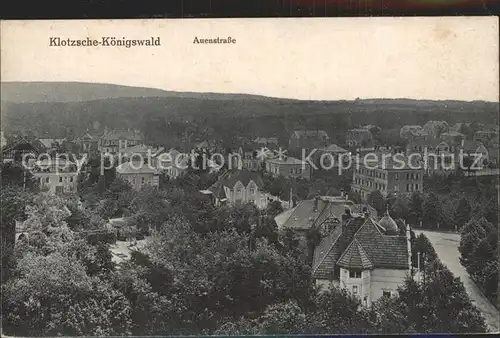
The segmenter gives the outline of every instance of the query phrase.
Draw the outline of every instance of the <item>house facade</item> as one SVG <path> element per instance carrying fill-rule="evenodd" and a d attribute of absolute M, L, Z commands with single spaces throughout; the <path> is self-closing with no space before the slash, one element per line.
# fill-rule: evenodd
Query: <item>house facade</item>
<path fill-rule="evenodd" d="M 258 209 L 265 209 L 271 200 L 276 200 L 276 198 L 263 191 L 263 182 L 259 173 L 253 172 L 246 170 L 227 170 L 221 175 L 216 183 L 206 190 L 202 190 L 201 193 L 212 196 L 215 206 L 220 206 L 225 204 L 234 205 L 249 203 L 253 203 Z"/>
<path fill-rule="evenodd" d="M 398 287 L 402 286 L 406 278 L 411 276 L 411 255 L 410 228 L 400 229 L 395 221 L 387 213 L 379 220 L 370 215 L 354 215 L 347 207 L 342 217 L 342 222 L 335 225 L 315 249 L 312 270 L 316 285 L 325 290 L 330 284 L 346 289 L 354 296 L 359 298 L 363 305 L 369 307 L 373 302 L 382 297 L 389 297 L 397 294 Z"/>
<path fill-rule="evenodd" d="M 35 161 L 31 169 L 34 179 L 38 181 L 41 192 L 53 195 L 68 194 L 66 193 L 72 194 L 77 192 L 78 184 L 78 178 L 79 170 L 76 164 L 67 160 L 59 158 L 51 158 L 39 161 Z"/>
<path fill-rule="evenodd" d="M 289 147 L 292 149 L 311 149 L 320 148 L 324 147 L 328 145 L 329 137 L 325 131 L 321 130 L 298 130 L 293 132 L 289 140 Z"/>
<path fill-rule="evenodd" d="M 265 163 L 266 172 L 275 177 L 281 176 L 287 178 L 302 178 L 307 180 L 311 180 L 312 172 L 311 165 L 306 162 L 293 157 L 286 157 L 284 156 L 280 158 L 278 157 L 266 160 Z"/>
<path fill-rule="evenodd" d="M 142 141 L 142 137 L 138 130 L 113 130 L 109 131 L 106 129 L 104 133 L 99 142 L 99 151 L 102 153 L 117 154 L 126 152 L 127 148 L 133 147 L 139 145 Z"/>
<path fill-rule="evenodd" d="M 372 191 L 379 190 L 384 197 L 393 194 L 399 195 L 410 194 L 416 191 L 423 192 L 423 179 L 424 171 L 421 165 L 415 162 L 409 163 L 409 158 L 405 158 L 403 154 L 387 154 L 388 156 L 382 159 L 383 154 L 378 154 L 379 156 L 375 162 L 371 163 L 365 163 L 365 161 L 359 161 L 353 170 L 353 175 L 352 190 L 360 195 L 364 201 Z M 400 160 L 395 161 L 396 157 Z"/>
<path fill-rule="evenodd" d="M 171 149 L 167 152 L 160 152 L 155 155 L 153 159 L 154 167 L 162 174 L 170 179 L 176 179 L 182 176 L 187 172 L 189 164 L 190 156 L 189 154 L 179 152 L 175 149 Z"/>
<path fill-rule="evenodd" d="M 134 190 L 139 190 L 146 186 L 157 187 L 159 186 L 159 171 L 150 164 L 141 163 L 140 161 L 133 161 L 124 163 L 116 167 L 116 173 L 118 177 L 128 182 Z"/>

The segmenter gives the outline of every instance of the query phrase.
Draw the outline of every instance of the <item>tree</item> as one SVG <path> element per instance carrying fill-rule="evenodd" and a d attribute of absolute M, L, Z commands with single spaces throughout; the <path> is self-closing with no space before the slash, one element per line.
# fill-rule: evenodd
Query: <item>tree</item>
<path fill-rule="evenodd" d="M 439 228 L 439 221 L 441 218 L 442 211 L 440 202 L 438 198 L 435 194 L 431 192 L 427 195 L 425 197 L 422 207 L 422 220 L 423 224 L 427 227 L 434 228 Z"/>
<path fill-rule="evenodd" d="M 399 218 L 406 220 L 408 217 L 409 212 L 409 208 L 406 200 L 402 197 L 398 196 L 391 205 L 390 208 L 391 212 L 390 210 L 391 215 L 394 219 Z"/>
<path fill-rule="evenodd" d="M 263 315 L 261 316 L 259 326 L 259 331 L 264 334 L 296 334 L 304 332 L 304 330 L 307 324 L 306 315 L 295 300 L 290 300 L 289 302 L 274 304 L 267 307 Z"/>
<path fill-rule="evenodd" d="M 408 220 L 410 223 L 415 225 L 420 223 L 422 221 L 423 211 L 423 207 L 424 199 L 421 193 L 419 192 L 413 192 L 410 198 L 409 205 Z"/>
<path fill-rule="evenodd" d="M 122 294 L 97 278 L 88 276 L 83 265 L 78 260 L 56 253 L 45 256 L 39 256 L 27 255 L 18 262 L 19 278 L 11 279 L 6 285 L 3 300 L 3 307 L 5 311 L 5 333 L 30 336 L 47 335 L 51 336 L 64 335 L 119 335 L 129 333 L 131 325 L 130 316 L 130 308 L 128 302 Z"/>
<path fill-rule="evenodd" d="M 368 204 L 372 206 L 375 210 L 376 209 L 378 214 L 381 215 L 385 212 L 386 208 L 386 202 L 382 194 L 379 190 L 377 190 L 372 192 L 368 195 L 367 200 Z"/>
<path fill-rule="evenodd" d="M 459 229 L 460 228 L 466 224 L 471 218 L 472 214 L 472 209 L 470 204 L 467 198 L 463 197 L 459 200 L 459 201 L 456 207 L 455 214 L 455 219 L 458 224 Z"/>

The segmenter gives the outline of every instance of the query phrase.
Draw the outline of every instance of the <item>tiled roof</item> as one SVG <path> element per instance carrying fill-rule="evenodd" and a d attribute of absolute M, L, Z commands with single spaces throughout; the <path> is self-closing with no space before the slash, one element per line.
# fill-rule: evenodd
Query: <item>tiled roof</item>
<path fill-rule="evenodd" d="M 320 149 L 320 151 L 335 153 L 345 153 L 349 152 L 345 149 L 335 144 L 332 144 L 324 148 Z"/>
<path fill-rule="evenodd" d="M 346 268 L 370 269 L 374 267 L 374 266 L 370 259 L 360 243 L 355 238 L 344 252 L 339 260 L 338 259 L 337 265 Z"/>
<path fill-rule="evenodd" d="M 405 236 L 398 235 L 392 236 L 384 235 L 376 225 L 376 223 L 372 218 L 368 218 L 355 235 L 354 237 L 364 249 L 370 260 L 375 268 L 404 269 L 408 269 L 408 255 L 407 240 Z"/>
<path fill-rule="evenodd" d="M 55 139 L 47 138 L 43 138 L 38 140 L 47 148 L 51 148 L 53 143 L 56 142 L 54 143 L 62 144 L 64 141 L 64 139 Z"/>
<path fill-rule="evenodd" d="M 296 207 L 293 210 L 290 216 L 283 225 L 284 228 L 297 229 L 304 230 L 309 229 L 313 226 L 320 225 L 329 218 L 336 218 L 340 220 L 346 205 L 352 205 L 352 202 L 344 199 L 332 200 L 329 201 L 326 197 L 320 197 L 318 201 L 318 206 L 316 210 L 315 207 L 316 203 L 315 199 L 305 200 L 300 201 Z"/>
<path fill-rule="evenodd" d="M 308 166 L 307 162 L 301 160 L 296 158 L 287 156 L 288 157 L 281 158 L 281 159 L 277 157 L 272 159 L 269 159 L 268 162 L 271 163 L 289 165 L 298 165 L 307 164 Z"/>

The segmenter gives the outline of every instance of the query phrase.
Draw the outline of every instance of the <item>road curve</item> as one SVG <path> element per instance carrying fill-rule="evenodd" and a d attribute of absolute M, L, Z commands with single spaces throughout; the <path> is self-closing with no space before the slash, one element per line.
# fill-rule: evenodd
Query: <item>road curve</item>
<path fill-rule="evenodd" d="M 453 233 L 445 233 L 430 231 L 424 231 L 415 229 L 415 234 L 418 235 L 421 233 L 428 237 L 441 261 L 452 271 L 455 276 L 460 278 L 470 298 L 481 312 L 491 332 L 500 332 L 499 327 L 500 317 L 499 312 L 483 294 L 471 278 L 464 267 L 461 264 L 459 260 L 460 254 L 458 250 L 461 235 Z"/>

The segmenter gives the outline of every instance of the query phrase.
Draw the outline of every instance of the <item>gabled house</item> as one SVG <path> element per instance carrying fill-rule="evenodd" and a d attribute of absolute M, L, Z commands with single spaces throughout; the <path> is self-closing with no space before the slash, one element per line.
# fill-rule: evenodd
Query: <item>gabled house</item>
<path fill-rule="evenodd" d="M 313 155 L 314 161 L 318 168 L 329 169 L 335 168 L 339 167 L 339 164 L 347 165 L 350 159 L 351 153 L 347 150 L 335 144 L 331 144 L 326 147 L 318 149 Z"/>
<path fill-rule="evenodd" d="M 10 161 L 21 162 L 24 158 L 28 159 L 31 158 L 33 159 L 47 152 L 47 150 L 41 142 L 37 139 L 30 139 L 23 137 L 16 137 L 7 141 L 6 145 L 2 150 L 2 158 L 3 162 L 12 162 Z"/>
<path fill-rule="evenodd" d="M 119 165 L 116 169 L 117 178 L 118 177 L 126 181 L 131 185 L 133 189 L 138 190 L 146 186 L 159 187 L 159 171 L 154 167 L 150 164 L 146 164 L 140 161 L 130 161 Z"/>
<path fill-rule="evenodd" d="M 402 286 L 406 278 L 411 275 L 411 255 L 410 228 L 400 229 L 397 224 L 390 216 L 388 212 L 379 220 L 370 215 L 353 215 L 347 207 L 342 215 L 342 221 L 335 224 L 328 234 L 315 249 L 312 267 L 313 278 L 318 286 L 326 288 L 331 284 L 344 288 L 360 299 L 363 305 L 368 307 L 376 300 L 385 296 L 389 297 L 396 294 L 398 287 Z"/>
<path fill-rule="evenodd" d="M 91 131 L 87 130 L 86 132 L 75 140 L 77 145 L 79 145 L 80 149 L 83 153 L 93 153 L 98 151 L 99 149 L 99 145 L 102 134 L 96 131 Z"/>
<path fill-rule="evenodd" d="M 328 134 L 322 130 L 295 130 L 292 134 L 289 140 L 289 147 L 292 149 L 312 149 L 325 147 L 328 144 L 329 138 Z"/>
<path fill-rule="evenodd" d="M 142 140 L 142 136 L 138 130 L 133 130 L 129 129 L 123 130 L 113 130 L 109 131 L 106 129 L 103 136 L 101 138 L 99 144 L 99 151 L 102 153 L 106 153 L 115 154 L 124 153 L 126 149 L 141 144 Z"/>
<path fill-rule="evenodd" d="M 259 173 L 253 172 L 246 170 L 226 170 L 219 178 L 217 182 L 207 189 L 201 191 L 201 193 L 212 196 L 215 206 L 220 206 L 224 204 L 234 205 L 237 204 L 253 203 L 260 209 L 264 209 L 267 207 L 269 200 L 275 200 L 276 198 L 263 191 L 264 184 Z"/>
<path fill-rule="evenodd" d="M 266 172 L 275 177 L 282 176 L 286 178 L 302 178 L 307 180 L 311 180 L 312 170 L 311 165 L 305 161 L 293 157 L 287 156 L 280 157 L 276 157 L 265 160 L 265 168 Z"/>
<path fill-rule="evenodd" d="M 162 174 L 170 179 L 175 179 L 186 174 L 189 166 L 190 154 L 182 153 L 173 148 L 166 152 L 161 151 L 156 154 L 153 159 L 154 166 Z"/>
<path fill-rule="evenodd" d="M 78 185 L 78 179 L 79 169 L 76 163 L 60 158 L 48 158 L 43 160 L 35 161 L 31 169 L 34 179 L 38 181 L 41 192 L 56 195 L 68 193 L 76 193 Z"/>

